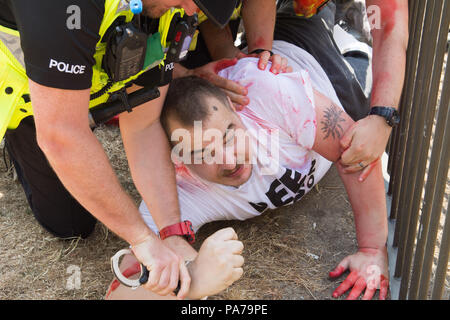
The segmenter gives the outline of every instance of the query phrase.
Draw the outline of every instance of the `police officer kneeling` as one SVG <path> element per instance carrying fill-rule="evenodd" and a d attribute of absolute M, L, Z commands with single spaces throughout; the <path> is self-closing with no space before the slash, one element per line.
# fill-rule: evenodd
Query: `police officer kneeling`
<path fill-rule="evenodd" d="M 86 237 L 93 231 L 97 219 L 130 244 L 136 257 L 151 271 L 147 288 L 161 295 L 166 295 L 175 289 L 180 279 L 179 298 L 184 298 L 189 288 L 190 277 L 182 259 L 146 226 L 134 202 L 122 189 L 101 145 L 91 130 L 92 123 L 101 121 L 121 111 L 132 111 L 120 114 L 120 128 L 126 153 L 135 185 L 150 208 L 160 229 L 180 222 L 180 218 L 174 170 L 170 160 L 169 144 L 158 120 L 171 76 L 171 64 L 184 55 L 195 35 L 195 14 L 199 8 L 213 21 L 222 26 L 229 21 L 237 1 L 187 0 L 143 0 L 139 9 L 140 1 L 110 0 L 44 0 L 40 1 L 0 0 L 0 137 L 5 133 L 6 146 L 35 217 L 44 228 L 59 238 Z M 141 86 L 145 88 L 133 97 L 124 90 L 134 91 Z"/>

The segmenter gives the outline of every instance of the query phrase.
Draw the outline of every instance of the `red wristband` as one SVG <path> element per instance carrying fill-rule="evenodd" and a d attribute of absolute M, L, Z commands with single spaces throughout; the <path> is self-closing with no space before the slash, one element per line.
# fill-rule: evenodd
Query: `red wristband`
<path fill-rule="evenodd" d="M 160 238 L 162 240 L 175 235 L 184 236 L 189 243 L 192 244 L 195 242 L 195 234 L 192 225 L 193 224 L 189 221 L 187 220 L 182 222 L 171 225 L 164 228 L 159 232 Z"/>

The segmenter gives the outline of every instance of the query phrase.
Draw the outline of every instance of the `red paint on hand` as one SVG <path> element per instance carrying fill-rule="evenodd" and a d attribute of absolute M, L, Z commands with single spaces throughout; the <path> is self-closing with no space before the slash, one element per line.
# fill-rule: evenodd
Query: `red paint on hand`
<path fill-rule="evenodd" d="M 255 40 L 255 41 L 252 47 L 258 49 L 268 49 L 270 48 L 266 48 L 266 41 L 264 37 L 260 36 Z"/>
<path fill-rule="evenodd" d="M 359 277 L 359 275 L 357 271 L 352 271 L 348 276 L 341 284 L 333 293 L 333 297 L 337 298 L 338 297 L 345 293 L 345 292 L 353 286 Z"/>
<path fill-rule="evenodd" d="M 217 62 L 217 63 L 214 69 L 215 73 L 219 73 L 220 71 L 236 64 L 238 60 L 239 59 L 235 58 L 233 59 L 223 59 Z"/>
<path fill-rule="evenodd" d="M 389 279 L 388 279 L 383 275 L 381 275 L 380 291 L 379 295 L 379 299 L 381 300 L 385 300 L 387 296 L 389 284 Z"/>
<path fill-rule="evenodd" d="M 334 270 L 329 273 L 329 277 L 334 278 L 339 277 L 345 270 L 345 268 L 341 266 L 337 266 Z"/>

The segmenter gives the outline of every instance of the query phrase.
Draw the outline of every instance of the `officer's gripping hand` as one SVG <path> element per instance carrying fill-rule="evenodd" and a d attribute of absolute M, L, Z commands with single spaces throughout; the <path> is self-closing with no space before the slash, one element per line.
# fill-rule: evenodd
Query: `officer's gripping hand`
<path fill-rule="evenodd" d="M 362 182 L 367 178 L 385 151 L 388 140 L 392 130 L 383 118 L 375 115 L 370 115 L 354 123 L 345 133 L 340 142 L 341 148 L 343 152 L 341 156 L 340 163 L 344 168 L 345 173 L 352 173 L 362 171 L 358 181 Z"/>
<path fill-rule="evenodd" d="M 149 269 L 149 280 L 143 287 L 159 295 L 164 296 L 172 293 L 177 287 L 180 280 L 180 289 L 177 296 L 178 299 L 183 299 L 185 298 L 190 286 L 191 278 L 183 260 L 182 257 L 176 254 L 158 238 L 153 236 L 149 236 L 139 243 L 132 245 L 132 250 L 137 259 Z"/>
<path fill-rule="evenodd" d="M 265 70 L 267 67 L 269 62 L 271 62 L 270 72 L 274 74 L 285 73 L 289 73 L 293 71 L 292 67 L 288 65 L 288 59 L 280 55 L 276 54 L 271 55 L 270 51 L 266 50 L 261 52 L 258 54 L 247 54 L 240 52 L 238 53 L 237 58 L 239 59 L 247 57 L 255 57 L 259 59 L 258 66 L 259 70 Z"/>
<path fill-rule="evenodd" d="M 209 81 L 216 86 L 224 90 L 234 104 L 238 111 L 241 110 L 245 106 L 249 104 L 249 98 L 247 97 L 248 91 L 245 87 L 236 82 L 222 77 L 218 75 L 220 71 L 237 63 L 238 59 L 234 58 L 235 59 L 222 59 L 217 61 L 211 62 L 203 66 L 190 70 L 191 75 L 194 75 L 200 77 Z"/>

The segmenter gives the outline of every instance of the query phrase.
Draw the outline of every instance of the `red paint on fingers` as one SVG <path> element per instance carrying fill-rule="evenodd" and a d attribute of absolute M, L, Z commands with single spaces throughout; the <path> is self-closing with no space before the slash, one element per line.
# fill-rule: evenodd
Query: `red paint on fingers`
<path fill-rule="evenodd" d="M 340 296 L 353 286 L 359 277 L 359 275 L 357 271 L 352 271 L 348 276 L 341 284 L 333 293 L 333 297 L 337 298 L 338 297 Z"/>
<path fill-rule="evenodd" d="M 359 297 L 362 292 L 366 287 L 366 283 L 363 277 L 360 277 L 356 282 L 346 300 L 355 300 Z"/>
<path fill-rule="evenodd" d="M 345 270 L 346 269 L 342 266 L 339 266 L 334 270 L 329 273 L 329 277 L 335 278 L 340 276 Z"/>
<path fill-rule="evenodd" d="M 387 296 L 389 284 L 389 280 L 383 275 L 381 275 L 380 291 L 379 295 L 379 299 L 381 300 L 385 300 Z"/>

